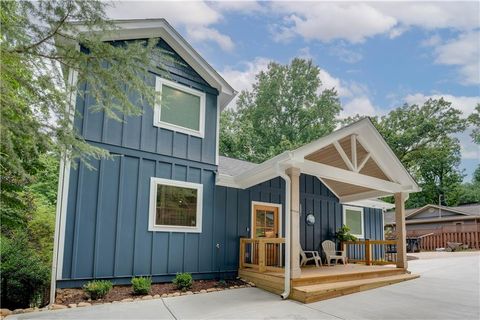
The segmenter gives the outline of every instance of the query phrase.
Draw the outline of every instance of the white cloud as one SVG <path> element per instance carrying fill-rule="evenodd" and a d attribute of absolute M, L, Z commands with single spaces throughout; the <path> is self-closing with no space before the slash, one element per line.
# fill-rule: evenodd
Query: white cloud
<path fill-rule="evenodd" d="M 477 103 L 480 103 L 480 97 L 455 96 L 448 94 L 438 94 L 426 95 L 419 93 L 408 95 L 404 98 L 406 103 L 411 104 L 422 104 L 429 99 L 439 99 L 443 97 L 445 100 L 451 102 L 453 107 L 458 109 L 463 112 L 463 117 L 466 117 L 471 114 L 474 110 Z"/>
<path fill-rule="evenodd" d="M 366 96 L 359 96 L 361 97 L 356 97 L 352 99 L 343 105 L 343 109 L 340 114 L 340 118 L 345 118 L 349 116 L 353 116 L 358 114 L 362 116 L 373 116 L 385 114 L 382 110 L 374 106 L 370 99 Z"/>
<path fill-rule="evenodd" d="M 282 2 L 275 3 L 271 5 L 273 11 L 283 16 L 283 22 L 272 29 L 275 31 L 274 40 L 287 40 L 297 35 L 309 40 L 318 40 L 326 42 L 336 39 L 343 39 L 353 43 L 362 42 L 367 38 L 382 34 L 385 34 L 392 38 L 399 36 L 410 27 L 418 27 L 428 30 L 447 28 L 458 30 L 463 32 L 473 30 L 479 27 L 479 21 L 478 16 L 479 4 L 475 2 L 376 2 L 368 3 L 349 2 L 318 2 L 314 3 Z"/>
<path fill-rule="evenodd" d="M 210 3 L 211 6 L 218 9 L 222 11 L 233 11 L 237 13 L 239 12 L 248 13 L 252 13 L 257 12 L 264 11 L 264 7 L 257 1 L 244 0 L 242 1 L 217 1 Z"/>
<path fill-rule="evenodd" d="M 331 47 L 329 51 L 332 56 L 335 56 L 341 60 L 347 63 L 355 63 L 363 59 L 363 58 L 362 54 L 356 51 L 346 48 L 348 47 L 344 44 L 339 44 L 341 45 L 336 45 Z"/>
<path fill-rule="evenodd" d="M 229 51 L 229 52 L 233 50 L 235 46 L 231 38 L 225 35 L 220 33 L 220 32 L 213 28 L 204 27 L 200 27 L 194 26 L 196 27 L 187 27 L 187 31 L 190 40 L 194 41 L 199 42 L 207 40 L 211 40 L 215 42 L 225 51 Z"/>
<path fill-rule="evenodd" d="M 480 31 L 479 31 L 462 34 L 457 38 L 446 43 L 438 45 L 435 50 L 436 58 L 435 62 L 439 64 L 459 66 L 459 70 L 461 78 L 460 82 L 467 84 L 480 84 Z"/>
<path fill-rule="evenodd" d="M 220 11 L 201 1 L 186 2 L 164 1 L 131 1 L 120 1 L 113 3 L 113 7 L 110 7 L 107 11 L 107 15 L 113 19 L 145 19 L 164 18 L 176 28 L 185 28 L 186 32 L 186 37 L 189 41 L 196 42 L 212 41 L 218 44 L 224 51 L 230 51 L 234 48 L 234 44 L 230 37 L 221 33 L 216 29 L 211 26 L 223 20 L 223 17 Z"/>
<path fill-rule="evenodd" d="M 303 4 L 296 2 L 278 2 L 272 4 L 273 9 L 278 12 L 285 14 L 284 23 L 273 30 L 277 33 L 273 36 L 277 40 L 287 40 L 296 34 L 308 40 L 318 40 L 327 42 L 336 39 L 344 39 L 354 43 L 358 42 L 362 42 L 368 37 L 383 33 L 391 29 L 397 23 L 394 18 L 384 15 L 372 6 L 360 3 L 346 4 L 348 3 L 326 3 L 324 2 Z"/>

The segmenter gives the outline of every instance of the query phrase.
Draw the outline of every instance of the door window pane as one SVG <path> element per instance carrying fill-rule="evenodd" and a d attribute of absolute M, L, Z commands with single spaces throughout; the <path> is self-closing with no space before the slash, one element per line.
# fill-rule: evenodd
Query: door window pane
<path fill-rule="evenodd" d="M 362 220 L 361 222 L 362 216 L 361 211 L 346 209 L 345 212 L 345 225 L 346 225 L 350 228 L 350 232 L 355 235 L 363 235 L 362 224 Z"/>

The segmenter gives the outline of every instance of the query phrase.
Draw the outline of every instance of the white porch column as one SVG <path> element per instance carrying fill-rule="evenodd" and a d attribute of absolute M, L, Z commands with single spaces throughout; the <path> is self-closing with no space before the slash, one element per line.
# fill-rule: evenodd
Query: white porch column
<path fill-rule="evenodd" d="M 301 276 L 300 259 L 300 189 L 300 169 L 296 168 L 290 168 L 286 170 L 291 180 L 291 228 L 290 232 L 291 240 L 291 253 L 290 257 L 291 273 L 291 279 L 297 278 Z"/>
<path fill-rule="evenodd" d="M 406 235 L 405 212 L 405 202 L 408 198 L 408 193 L 395 193 L 395 214 L 396 224 L 397 246 L 397 268 L 402 268 L 407 269 L 408 265 L 407 261 L 406 248 Z"/>

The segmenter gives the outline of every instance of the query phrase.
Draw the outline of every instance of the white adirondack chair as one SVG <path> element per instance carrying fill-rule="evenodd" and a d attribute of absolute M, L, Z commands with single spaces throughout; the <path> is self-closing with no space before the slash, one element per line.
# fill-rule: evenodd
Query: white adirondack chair
<path fill-rule="evenodd" d="M 318 252 L 316 251 L 305 251 L 301 248 L 300 247 L 300 252 L 301 258 L 300 265 L 303 266 L 307 264 L 307 262 L 312 261 L 314 261 L 316 266 L 317 267 L 322 266 L 322 263 L 321 258 Z M 309 257 L 307 257 L 307 255 L 312 255 Z"/>
<path fill-rule="evenodd" d="M 335 260 L 335 265 L 340 260 L 345 266 L 347 262 L 347 259 L 345 251 L 337 251 L 335 247 L 335 243 L 329 240 L 326 240 L 322 242 L 322 247 L 326 257 L 327 265 L 330 266 L 330 264 L 331 260 Z"/>

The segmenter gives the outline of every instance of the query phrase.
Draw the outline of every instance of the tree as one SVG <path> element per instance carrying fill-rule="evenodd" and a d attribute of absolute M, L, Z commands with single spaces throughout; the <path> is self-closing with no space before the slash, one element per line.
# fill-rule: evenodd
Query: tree
<path fill-rule="evenodd" d="M 341 108 L 337 93 L 333 90 L 318 91 L 321 84 L 319 76 L 320 69 L 309 60 L 295 58 L 286 66 L 271 61 L 266 70 L 259 73 L 251 91 L 245 90 L 240 93 L 235 109 L 223 111 L 221 119 L 220 153 L 226 156 L 257 162 L 261 162 L 286 150 L 292 149 L 332 132 L 338 123 L 336 119 Z"/>
<path fill-rule="evenodd" d="M 390 112 L 384 116 L 371 118 L 374 124 L 402 163 L 413 176 L 422 188 L 422 192 L 411 194 L 407 203 L 407 207 L 417 207 L 432 203 L 438 204 L 440 200 L 445 205 L 456 205 L 460 198 L 460 185 L 463 178 L 463 174 L 459 167 L 460 163 L 460 145 L 458 139 L 452 138 L 454 134 L 464 131 L 466 127 L 465 121 L 461 117 L 461 112 L 453 107 L 451 103 L 442 99 L 430 99 L 420 106 L 407 104 Z M 358 117 L 346 119 L 344 123 L 349 123 L 360 118 Z"/>
<path fill-rule="evenodd" d="M 473 127 L 471 136 L 473 140 L 476 144 L 480 144 L 480 102 L 476 107 L 474 112 L 468 117 L 468 120 L 472 126 Z"/>

